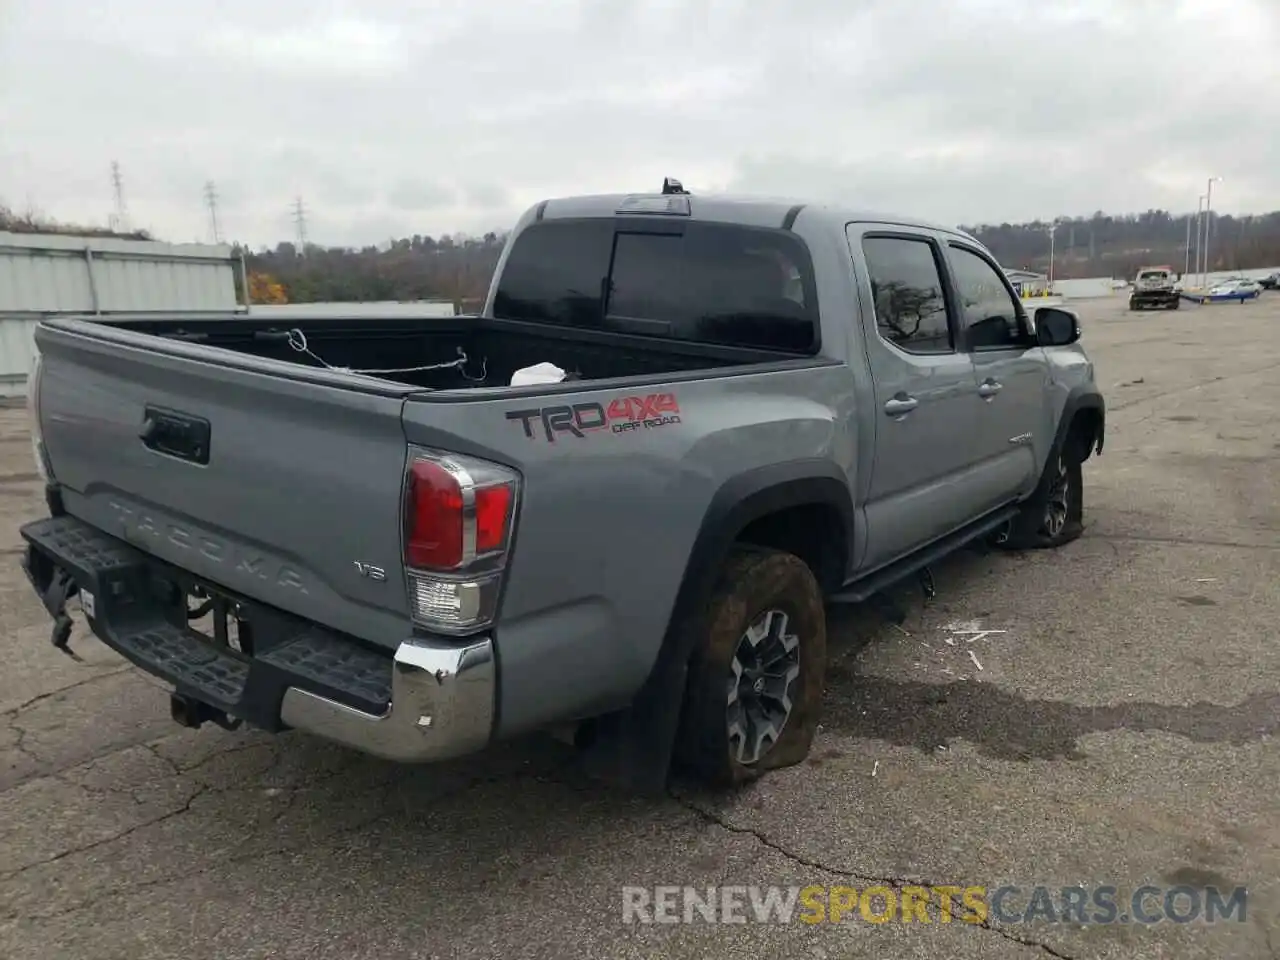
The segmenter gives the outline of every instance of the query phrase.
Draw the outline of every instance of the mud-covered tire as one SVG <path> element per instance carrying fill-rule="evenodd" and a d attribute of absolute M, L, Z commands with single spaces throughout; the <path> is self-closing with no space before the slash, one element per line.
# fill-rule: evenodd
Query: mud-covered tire
<path fill-rule="evenodd" d="M 731 554 L 699 623 L 687 625 L 702 633 L 692 658 L 676 753 L 678 766 L 709 787 L 724 788 L 751 781 L 767 771 L 793 765 L 806 759 L 817 727 L 823 692 L 826 656 L 826 625 L 822 591 L 811 569 L 795 555 L 775 550 L 743 548 Z M 761 726 L 744 729 L 742 694 L 730 694 L 748 684 L 750 697 L 767 700 L 771 693 L 759 688 L 761 677 L 749 684 L 741 662 L 773 640 L 781 630 L 795 637 L 796 671 L 786 694 L 791 706 L 770 745 L 754 759 L 747 755 Z M 771 670 L 763 675 L 767 685 L 776 684 Z M 768 635 L 759 640 L 762 621 Z"/>
<path fill-rule="evenodd" d="M 998 546 L 1014 550 L 1057 548 L 1078 539 L 1083 532 L 1083 474 L 1079 445 L 1069 441 L 1051 455 L 1035 492 L 1024 504 L 1012 523 L 1006 537 L 997 539 Z"/>

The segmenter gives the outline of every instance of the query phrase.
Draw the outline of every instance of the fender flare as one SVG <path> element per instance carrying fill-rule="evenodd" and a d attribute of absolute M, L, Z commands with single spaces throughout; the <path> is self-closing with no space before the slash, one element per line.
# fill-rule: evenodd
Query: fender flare
<path fill-rule="evenodd" d="M 1100 455 L 1104 446 L 1106 416 L 1105 401 L 1095 385 L 1091 384 L 1081 384 L 1071 389 L 1062 410 L 1055 433 L 1052 452 L 1061 450 L 1077 413 L 1083 410 L 1096 410 L 1099 420 L 1091 451 Z"/>
<path fill-rule="evenodd" d="M 764 466 L 734 476 L 720 486 L 710 500 L 690 552 L 659 650 L 648 675 L 628 708 L 602 719 L 587 753 L 587 768 L 600 776 L 638 790 L 656 792 L 665 787 L 684 700 L 690 659 L 699 638 L 697 630 L 685 628 L 705 606 L 737 537 L 752 521 L 791 507 L 818 505 L 833 507 L 841 518 L 847 551 L 854 545 L 854 506 L 846 475 L 832 461 L 814 458 Z"/>

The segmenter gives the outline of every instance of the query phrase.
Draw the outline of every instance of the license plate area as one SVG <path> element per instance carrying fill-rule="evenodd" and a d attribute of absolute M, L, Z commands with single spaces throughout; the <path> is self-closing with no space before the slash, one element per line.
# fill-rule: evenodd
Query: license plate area
<path fill-rule="evenodd" d="M 188 584 L 185 593 L 185 604 L 187 623 L 191 629 L 212 644 L 235 652 L 247 657 L 254 656 L 253 630 L 248 609 L 240 601 L 203 584 Z"/>

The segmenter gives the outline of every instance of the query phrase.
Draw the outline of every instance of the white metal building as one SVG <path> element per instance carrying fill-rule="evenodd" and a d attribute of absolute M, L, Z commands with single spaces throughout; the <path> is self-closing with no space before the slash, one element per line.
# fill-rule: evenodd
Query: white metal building
<path fill-rule="evenodd" d="M 178 244 L 111 238 L 0 232 L 0 396 L 21 395 L 32 357 L 32 334 L 37 321 L 49 315 L 165 312 L 228 313 L 246 309 L 237 299 L 236 274 L 244 278 L 244 264 L 229 245 Z"/>

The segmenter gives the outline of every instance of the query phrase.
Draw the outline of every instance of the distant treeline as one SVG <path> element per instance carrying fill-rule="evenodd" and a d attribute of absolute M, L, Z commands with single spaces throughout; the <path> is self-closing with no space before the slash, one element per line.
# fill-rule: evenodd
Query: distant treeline
<path fill-rule="evenodd" d="M 33 211 L 19 213 L 0 202 L 0 231 L 23 234 L 43 233 L 67 235 L 71 236 L 149 240 L 154 238 L 146 230 L 121 231 L 106 227 L 62 223 L 51 220 Z"/>
<path fill-rule="evenodd" d="M 484 298 L 506 236 L 489 232 L 480 238 L 444 235 L 438 239 L 421 235 L 394 241 L 387 245 L 360 249 L 308 246 L 304 255 L 294 243 L 280 243 L 273 251 L 245 252 L 254 297 L 261 302 L 281 302 L 280 295 L 288 302 L 405 301 L 442 298 L 458 301 L 473 301 Z M 279 285 L 280 294 L 268 293 L 272 284 Z"/>
<path fill-rule="evenodd" d="M 282 242 L 271 250 L 243 250 L 251 276 L 250 295 L 257 302 L 282 302 L 410 300 L 443 298 L 473 304 L 485 295 L 506 234 L 488 233 L 481 237 L 415 235 L 375 247 L 345 248 L 308 245 L 304 253 L 294 243 Z M 1112 216 L 1102 213 L 1060 220 L 1054 234 L 1053 272 L 1056 279 L 1092 277 L 1131 278 L 1140 266 L 1165 264 L 1182 271 L 1190 220 L 1192 270 L 1196 259 L 1195 218 L 1154 209 L 1141 214 Z M 1209 247 L 1211 272 L 1280 266 L 1280 215 L 1279 211 L 1263 215 L 1213 216 Z M 1049 224 L 1040 222 L 967 225 L 966 229 L 988 246 L 1004 266 L 1049 273 L 1050 248 Z M 0 230 L 150 238 L 146 231 L 115 235 L 111 230 L 56 224 L 32 215 L 17 215 L 0 205 Z"/>
<path fill-rule="evenodd" d="M 1139 267 L 1146 265 L 1168 265 L 1181 272 L 1187 261 L 1187 237 L 1190 224 L 1190 269 L 1195 270 L 1197 251 L 1195 215 L 1176 216 L 1160 209 L 1140 214 L 1113 216 L 1098 212 L 1087 218 L 1060 219 L 1055 232 L 1053 248 L 1054 276 L 1058 279 L 1097 277 L 1132 278 Z M 1280 211 L 1260 215 L 1211 217 L 1209 245 L 1209 272 L 1253 269 L 1280 265 Z M 1040 221 L 1020 224 L 985 224 L 966 228 L 991 249 L 1003 266 L 1048 273 L 1050 253 L 1049 225 Z"/>

